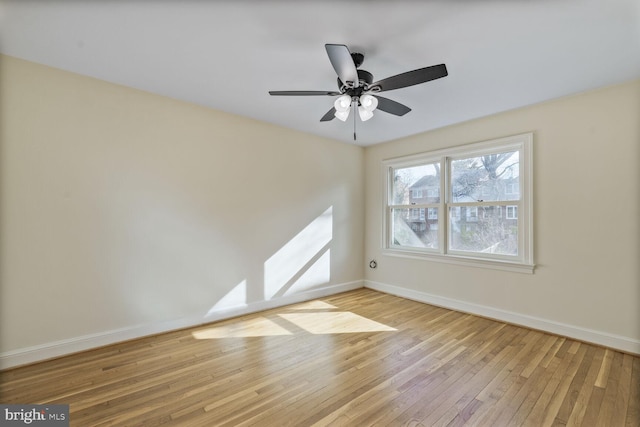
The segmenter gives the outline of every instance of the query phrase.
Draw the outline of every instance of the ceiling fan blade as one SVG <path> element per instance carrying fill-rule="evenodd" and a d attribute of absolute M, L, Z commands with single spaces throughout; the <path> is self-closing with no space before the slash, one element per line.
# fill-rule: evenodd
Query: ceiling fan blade
<path fill-rule="evenodd" d="M 395 101 L 382 97 L 374 95 L 374 96 L 378 101 L 377 109 L 397 116 L 402 116 L 411 111 L 411 108 L 404 105 Z"/>
<path fill-rule="evenodd" d="M 333 106 L 320 120 L 322 122 L 330 121 L 334 119 L 336 110 L 335 109 Z"/>
<path fill-rule="evenodd" d="M 371 87 L 379 86 L 381 91 L 388 91 L 415 85 L 423 83 L 447 76 L 448 74 L 445 64 L 440 64 L 411 71 L 386 78 L 372 84 Z"/>
<path fill-rule="evenodd" d="M 355 88 L 358 86 L 359 82 L 357 70 L 349 49 L 345 45 L 329 44 L 324 44 L 331 63 L 338 76 L 342 82 L 353 82 Z"/>
<path fill-rule="evenodd" d="M 323 96 L 321 95 L 332 96 L 341 95 L 341 92 L 329 91 L 269 91 L 269 94 L 273 96 Z"/>

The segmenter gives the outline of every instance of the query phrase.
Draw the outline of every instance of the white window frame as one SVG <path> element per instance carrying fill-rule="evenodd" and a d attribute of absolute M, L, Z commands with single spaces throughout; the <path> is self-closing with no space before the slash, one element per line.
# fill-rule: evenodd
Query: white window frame
<path fill-rule="evenodd" d="M 508 219 L 518 219 L 518 211 L 517 213 L 518 206 L 516 205 L 510 205 L 506 206 L 506 214 L 505 218 Z"/>
<path fill-rule="evenodd" d="M 533 133 L 529 133 L 502 138 L 386 160 L 382 162 L 384 185 L 384 206 L 382 240 L 382 250 L 384 255 L 414 258 L 456 264 L 527 273 L 533 273 L 535 266 L 533 259 L 533 154 Z M 449 249 L 448 237 L 450 225 L 449 210 L 465 205 L 465 203 L 453 203 L 449 199 L 450 164 L 451 160 L 510 151 L 519 151 L 519 167 L 520 199 L 496 202 L 480 202 L 479 205 L 494 206 L 518 206 L 518 256 L 454 251 Z M 444 215 L 439 215 L 438 226 L 438 249 L 409 247 L 394 245 L 391 235 L 392 209 L 399 207 L 390 204 L 393 188 L 393 170 L 436 162 L 440 164 L 441 176 L 440 194 L 444 195 L 438 203 L 425 205 L 420 207 L 437 207 Z"/>

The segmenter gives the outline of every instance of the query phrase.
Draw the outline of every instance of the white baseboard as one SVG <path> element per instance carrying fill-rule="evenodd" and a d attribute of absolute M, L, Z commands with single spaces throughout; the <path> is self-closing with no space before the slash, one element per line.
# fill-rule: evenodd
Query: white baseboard
<path fill-rule="evenodd" d="M 485 317 L 509 323 L 523 326 L 578 340 L 603 346 L 633 354 L 640 354 L 640 341 L 627 337 L 607 333 L 526 315 L 440 296 L 387 284 L 366 280 L 364 286 L 371 289 L 409 299 L 441 307 Z"/>
<path fill-rule="evenodd" d="M 634 354 L 640 354 L 640 341 L 625 337 L 584 328 L 458 300 L 373 281 L 355 281 L 312 290 L 307 292 L 284 296 L 277 299 L 250 303 L 246 305 L 218 310 L 203 316 L 197 316 L 112 330 L 0 353 L 0 370 L 45 360 L 128 340 L 184 328 L 196 326 L 241 315 L 247 314 L 323 297 L 364 287 L 424 303 L 490 318 L 596 344 Z"/>
<path fill-rule="evenodd" d="M 255 302 L 231 308 L 220 309 L 202 316 L 195 316 L 150 324 L 139 325 L 66 339 L 6 352 L 0 353 L 0 370 L 45 360 L 124 341 L 179 329 L 196 326 L 241 315 L 252 313 L 327 296 L 363 287 L 363 281 L 354 281 L 346 283 L 324 287 L 290 295 L 286 295 L 277 299 Z"/>

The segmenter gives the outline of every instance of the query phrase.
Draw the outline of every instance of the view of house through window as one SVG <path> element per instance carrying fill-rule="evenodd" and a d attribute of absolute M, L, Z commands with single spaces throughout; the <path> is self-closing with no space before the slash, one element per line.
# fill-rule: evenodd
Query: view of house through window
<path fill-rule="evenodd" d="M 392 209 L 393 222 L 393 237 L 395 244 L 403 246 L 429 248 L 435 249 L 439 248 L 438 221 L 437 211 L 440 207 L 439 189 L 440 185 L 440 163 L 431 163 L 411 167 L 394 169 L 392 196 L 392 205 L 398 206 Z M 424 214 L 428 209 L 428 215 Z"/>
<path fill-rule="evenodd" d="M 531 264 L 530 189 L 530 179 L 521 171 L 530 169 L 530 134 L 516 137 L 386 161 L 385 166 L 388 173 L 386 220 L 386 249 L 421 253 L 508 261 Z"/>
<path fill-rule="evenodd" d="M 449 209 L 465 210 L 465 215 L 458 216 L 450 221 L 449 234 L 449 250 L 454 251 L 462 251 L 500 254 L 518 256 L 518 229 L 517 218 L 508 215 L 510 207 L 520 200 L 519 181 L 519 151 L 510 151 L 450 160 L 451 176 L 451 191 Z"/>

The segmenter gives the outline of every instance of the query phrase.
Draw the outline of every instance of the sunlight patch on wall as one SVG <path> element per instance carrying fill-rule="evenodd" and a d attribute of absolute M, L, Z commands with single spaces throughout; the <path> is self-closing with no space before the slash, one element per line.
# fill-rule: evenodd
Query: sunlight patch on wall
<path fill-rule="evenodd" d="M 311 280 L 307 277 L 305 286 L 314 281 L 316 285 L 320 279 L 325 283 L 329 282 L 330 266 L 321 254 L 332 239 L 332 227 L 333 223 L 332 206 L 308 225 L 265 262 L 264 267 L 264 296 L 267 301 L 282 293 L 284 288 L 291 287 L 291 282 L 300 280 L 307 270 L 314 268 L 315 279 Z M 316 267 L 316 263 L 322 258 L 322 263 Z M 318 270 L 322 268 L 322 273 Z"/>
<path fill-rule="evenodd" d="M 233 288 L 214 305 L 211 307 L 207 313 L 207 316 L 212 314 L 217 311 L 224 309 L 235 308 L 241 308 L 247 306 L 247 289 L 246 280 L 243 280 L 237 285 Z"/>
<path fill-rule="evenodd" d="M 327 334 L 348 333 L 371 332 L 396 331 L 396 329 L 356 314 L 351 312 L 320 312 L 316 313 L 293 313 L 279 314 L 279 316 L 312 334 Z"/>
<path fill-rule="evenodd" d="M 288 335 L 292 335 L 292 333 L 283 327 L 272 321 L 263 317 L 256 318 L 243 321 L 234 322 L 228 325 L 208 328 L 192 332 L 192 336 L 197 339 L 212 339 L 229 338 L 252 337 L 279 336 Z"/>
<path fill-rule="evenodd" d="M 309 290 L 317 286 L 329 283 L 330 279 L 330 250 L 328 250 L 323 254 L 304 271 L 301 276 L 294 281 L 290 286 L 286 284 L 283 294 L 288 295 L 303 291 Z M 279 291 L 276 295 L 280 294 Z"/>

